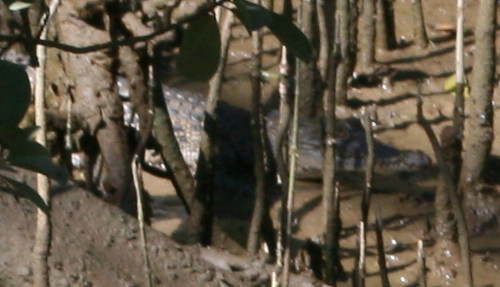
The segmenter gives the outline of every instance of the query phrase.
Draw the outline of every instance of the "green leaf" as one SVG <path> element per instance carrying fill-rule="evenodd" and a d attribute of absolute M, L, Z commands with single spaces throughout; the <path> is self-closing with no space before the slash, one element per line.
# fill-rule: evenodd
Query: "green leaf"
<path fill-rule="evenodd" d="M 11 149 L 16 147 L 23 142 L 33 140 L 35 134 L 39 129 L 39 127 L 35 126 L 28 127 L 23 129 L 16 126 L 2 126 L 0 123 L 0 144 L 6 148 Z"/>
<path fill-rule="evenodd" d="M 10 150 L 10 154 L 6 158 L 8 162 L 15 166 L 21 167 L 30 170 L 43 174 L 61 183 L 65 183 L 68 179 L 68 175 L 65 169 L 53 163 L 49 153 L 47 149 L 35 141 L 24 141 L 14 148 Z"/>
<path fill-rule="evenodd" d="M 36 204 L 38 208 L 40 208 L 44 213 L 48 214 L 50 210 L 49 207 L 36 191 L 36 190 L 25 184 L 17 181 L 13 179 L 7 177 L 1 176 L 1 177 L 12 189 L 2 189 L 2 191 L 9 193 L 15 196 L 26 198 Z"/>
<path fill-rule="evenodd" d="M 25 114 L 31 101 L 31 91 L 29 79 L 23 67 L 19 65 L 11 63 L 7 61 L 0 60 L 0 126 L 4 127 L 17 126 Z"/>
<path fill-rule="evenodd" d="M 312 46 L 310 42 L 307 37 L 303 34 L 301 30 L 294 25 L 290 20 L 281 15 L 272 12 L 272 22 L 267 26 L 271 31 L 292 54 L 304 62 L 309 63 L 312 59 Z"/>
<path fill-rule="evenodd" d="M 9 10 L 14 11 L 16 11 L 28 8 L 33 4 L 34 0 L 2 0 L 9 9 Z"/>
<path fill-rule="evenodd" d="M 219 63 L 220 53 L 220 35 L 217 23 L 213 15 L 205 14 L 195 19 L 189 26 L 186 31 L 180 46 L 180 52 L 177 61 L 177 68 L 180 73 L 189 78 L 194 80 L 201 81 L 209 80 L 216 71 Z"/>
<path fill-rule="evenodd" d="M 259 29 L 272 23 L 273 19 L 272 12 L 269 10 L 259 5 L 250 2 L 245 0 L 233 0 L 233 1 L 237 9 L 232 9 L 232 11 L 239 19 L 248 31 L 253 31 Z"/>
<path fill-rule="evenodd" d="M 10 172 L 16 172 L 16 171 L 5 159 L 1 158 L 0 159 L 0 170 L 2 170 Z"/>
<path fill-rule="evenodd" d="M 14 1 L 13 3 L 9 5 L 9 10 L 13 11 L 17 11 L 22 10 L 28 8 L 32 5 L 32 2 L 26 1 Z"/>

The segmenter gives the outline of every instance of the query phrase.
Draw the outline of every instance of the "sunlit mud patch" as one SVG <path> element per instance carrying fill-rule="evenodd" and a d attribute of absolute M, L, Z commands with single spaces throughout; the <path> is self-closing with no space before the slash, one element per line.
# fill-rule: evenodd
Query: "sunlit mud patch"
<path fill-rule="evenodd" d="M 373 195 L 367 235 L 367 286 L 377 287 L 381 286 L 375 246 L 376 241 L 373 229 L 375 213 L 379 212 L 383 220 L 384 228 L 384 244 L 391 286 L 415 286 L 418 279 L 418 268 L 416 264 L 417 240 L 424 240 L 427 255 L 428 279 L 432 286 L 456 286 L 461 279 L 459 275 L 461 271 L 456 251 L 434 246 L 432 230 L 434 214 L 433 197 L 433 186 L 435 186 L 435 169 L 427 173 L 377 176 L 375 185 L 377 192 Z M 317 182 L 298 182 L 295 195 L 294 222 L 294 267 L 299 272 L 310 272 L 311 259 L 302 251 L 307 245 L 308 239 L 321 237 L 324 230 L 321 184 Z M 341 244 L 342 264 L 348 275 L 353 269 L 358 237 L 357 226 L 361 217 L 360 208 L 362 193 L 362 174 L 342 174 L 341 195 L 341 214 L 343 225 Z M 146 189 L 152 192 L 154 215 L 153 226 L 181 241 L 185 232 L 185 221 L 187 215 L 180 201 L 176 198 L 174 189 L 170 184 L 146 174 L 145 179 Z M 490 275 L 500 267 L 500 233 L 498 228 L 490 228 L 487 232 L 472 237 L 472 244 L 474 271 L 477 286 L 495 286 L 496 279 Z M 233 205 L 227 205 L 220 220 L 227 233 L 242 246 L 227 246 L 232 251 L 244 255 L 243 248 L 248 230 L 249 218 L 231 216 Z M 272 216 L 276 226 L 279 217 L 280 203 L 276 202 L 272 209 Z M 344 282 L 339 282 L 338 286 L 352 286 L 349 280 Z"/>

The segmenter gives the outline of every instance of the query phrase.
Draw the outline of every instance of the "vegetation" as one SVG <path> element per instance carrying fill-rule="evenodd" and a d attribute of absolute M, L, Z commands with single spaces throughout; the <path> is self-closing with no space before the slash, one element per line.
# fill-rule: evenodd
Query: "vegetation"
<path fill-rule="evenodd" d="M 381 76 L 391 78 L 391 72 L 377 74 L 383 64 L 377 62 L 377 49 L 396 49 L 392 1 L 365 1 L 359 21 L 356 1 L 337 1 L 337 7 L 332 7 L 323 1 L 307 7 L 306 21 L 298 25 L 307 32 L 307 37 L 291 20 L 290 2 L 284 1 L 283 15 L 246 0 L 221 0 L 202 5 L 194 12 L 172 22 L 171 13 L 179 3 L 166 7 L 153 2 L 154 11 L 141 11 L 140 3 L 121 3 L 84 1 L 86 5 L 64 1 L 57 15 L 49 40 L 39 39 L 31 26 L 37 27 L 43 9 L 18 2 L 8 3 L 11 9 L 24 9 L 21 33 L 14 35 L 0 35 L 0 40 L 22 43 L 34 64 L 38 62 L 32 50 L 38 45 L 53 47 L 50 52 L 47 85 L 47 106 L 54 128 L 69 134 L 81 129 L 83 135 L 80 141 L 90 163 L 97 166 L 99 156 L 103 159 L 106 174 L 100 182 L 92 182 L 93 174 L 87 173 L 87 188 L 94 189 L 103 186 L 106 200 L 134 215 L 135 211 L 135 197 L 131 180 L 132 153 L 143 160 L 144 148 L 154 131 L 156 143 L 169 170 L 168 177 L 172 180 L 189 216 L 189 242 L 209 245 L 220 229 L 212 211 L 214 180 L 211 146 L 202 148 L 197 174 L 192 175 L 182 157 L 160 84 L 162 53 L 172 53 L 171 46 L 180 46 L 176 66 L 178 72 L 195 81 L 203 81 L 224 76 L 220 64 L 224 63 L 226 44 L 222 43 L 215 9 L 221 7 L 234 14 L 249 33 L 266 29 L 276 36 L 286 49 L 282 49 L 281 104 L 283 128 L 279 145 L 275 147 L 283 189 L 291 192 L 284 196 L 280 246 L 275 248 L 274 231 L 265 198 L 268 176 L 264 176 L 266 160 L 264 147 L 261 99 L 262 94 L 261 35 L 254 34 L 252 82 L 252 117 L 255 154 L 260 156 L 255 164 L 256 192 L 260 198 L 255 206 L 248 248 L 253 255 L 257 254 L 260 241 L 267 241 L 283 268 L 282 286 L 287 286 L 290 264 L 291 232 L 298 115 L 323 114 L 324 142 L 323 197 L 325 229 L 316 276 L 331 285 L 346 276 L 340 259 L 339 238 L 342 228 L 339 216 L 339 201 L 335 162 L 337 133 L 335 118 L 336 105 L 351 105 L 348 90 L 350 85 L 354 85 L 353 72 L 357 63 L 369 81 Z M 496 1 L 483 0 L 479 10 L 481 18 L 476 27 L 476 46 L 471 89 L 464 90 L 463 75 L 449 78 L 445 84 L 446 92 L 456 91 L 457 102 L 454 123 L 461 122 L 462 127 L 453 126 L 450 139 L 443 134 L 440 144 L 423 114 L 421 91 L 417 92 L 418 122 L 425 130 L 431 142 L 438 161 L 441 182 L 436 195 L 436 239 L 449 241 L 459 247 L 466 287 L 472 285 L 472 279 L 466 213 L 476 208 L 469 203 L 481 197 L 493 136 L 493 110 L 492 101 L 494 77 Z M 31 102 L 30 83 L 23 66 L 0 60 L 0 143 L 2 154 L 0 161 L 0 178 L 9 193 L 32 200 L 46 214 L 51 208 L 33 188 L 15 178 L 15 166 L 44 174 L 62 184 L 68 180 L 68 172 L 52 162 L 52 157 L 44 147 L 32 139 L 37 127 L 19 127 Z M 364 286 L 366 235 L 369 225 L 370 194 L 372 190 L 374 153 L 372 128 L 372 112 L 364 120 L 368 158 L 367 163 L 366 188 L 362 205 L 358 255 L 354 279 L 355 286 Z M 135 113 L 139 115 L 139 134 L 134 134 L 137 146 L 129 141 L 123 121 L 123 108 L 117 94 L 115 82 L 118 74 L 124 75 L 131 84 L 131 101 Z M 415 30 L 413 43 L 420 49 L 430 49 L 421 1 L 414 1 Z M 215 130 L 210 121 L 215 119 L 216 96 L 205 117 L 206 139 L 214 138 Z M 469 136 L 465 138 L 462 150 L 464 100 L 471 101 L 473 112 L 468 124 Z M 301 105 L 301 80 L 295 79 L 313 79 L 307 85 L 308 103 L 323 103 L 322 107 Z M 295 91 L 294 119 L 292 145 L 286 145 L 292 98 Z M 377 219 L 379 257 L 384 258 L 381 221 Z M 420 284 L 425 285 L 425 267 L 421 267 Z M 26 8 L 32 9 L 38 17 L 27 18 Z M 290 54 L 309 65 L 301 67 Z M 389 285 L 387 274 L 381 274 L 385 286 Z M 279 157 L 285 154 L 290 156 L 288 161 Z M 451 156 L 447 155 L 448 147 L 455 153 Z M 457 65 L 457 71 L 463 72 L 464 68 Z M 75 106 L 66 111 L 68 103 Z M 461 200 L 468 209 L 463 211 Z M 464 160 L 456 160 L 463 153 Z M 446 223 L 439 227 L 440 219 Z"/>
<path fill-rule="evenodd" d="M 13 166 L 23 168 L 46 175 L 62 184 L 66 182 L 68 178 L 67 172 L 61 167 L 53 163 L 50 155 L 47 149 L 32 139 L 39 128 L 33 126 L 20 128 L 19 124 L 26 113 L 31 100 L 31 94 L 30 83 L 27 75 L 23 67 L 6 61 L 0 60 L 0 143 L 3 155 L 0 161 L 0 170 L 7 172 L 0 175 L 0 177 L 6 189 L 1 190 L 11 193 L 15 196 L 24 197 L 29 199 L 35 203 L 39 208 L 45 212 L 49 212 L 49 207 L 33 188 L 15 179 L 13 173 L 17 173 Z"/>

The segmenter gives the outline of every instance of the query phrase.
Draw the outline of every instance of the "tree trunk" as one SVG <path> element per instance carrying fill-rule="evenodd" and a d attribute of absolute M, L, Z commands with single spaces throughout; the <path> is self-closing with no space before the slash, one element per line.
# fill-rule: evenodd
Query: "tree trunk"
<path fill-rule="evenodd" d="M 429 41 L 427 35 L 425 27 L 425 22 L 423 12 L 422 4 L 421 0 L 413 0 L 413 8 L 414 30 L 414 43 L 423 48 L 427 47 Z"/>
<path fill-rule="evenodd" d="M 473 69 L 473 76 L 471 90 L 472 102 L 470 118 L 467 124 L 467 131 L 464 143 L 463 163 L 461 172 L 460 187 L 464 195 L 467 204 L 469 199 L 477 197 L 478 190 L 477 189 L 484 178 L 485 165 L 490 154 L 494 134 L 493 127 L 493 109 L 492 102 L 495 73 L 495 61 L 496 63 L 495 42 L 496 12 L 497 1 L 491 0 L 481 0 L 479 8 L 475 33 L 475 51 Z"/>
<path fill-rule="evenodd" d="M 375 0 L 363 0 L 363 9 L 361 17 L 360 30 L 358 41 L 359 41 L 360 57 L 360 64 L 363 69 L 370 70 L 375 62 L 375 36 L 376 32 L 375 17 L 376 17 Z"/>
<path fill-rule="evenodd" d="M 301 61 L 298 62 L 298 69 L 301 70 L 299 82 L 301 83 L 300 88 L 301 97 L 300 108 L 300 116 L 311 117 L 315 116 L 317 112 L 319 99 L 318 94 L 318 72 L 315 58 L 309 63 L 305 63 Z M 301 28 L 302 31 L 312 43 L 314 47 L 317 47 L 317 36 L 316 5 L 316 0 L 310 1 L 303 1 L 299 8 Z"/>
<path fill-rule="evenodd" d="M 352 75 L 355 62 L 355 56 L 352 55 L 352 51 L 355 51 L 352 46 L 353 42 L 351 38 L 355 35 L 352 35 L 353 30 L 349 26 L 355 24 L 351 22 L 352 18 L 352 10 L 348 0 L 342 0 L 337 2 L 337 12 L 336 10 L 338 28 L 336 28 L 338 31 L 337 39 L 334 41 L 339 41 L 340 45 L 340 49 L 339 53 L 340 61 L 338 62 L 335 80 L 335 90 L 336 104 L 341 105 L 346 105 L 348 97 L 348 78 Z"/>
<path fill-rule="evenodd" d="M 335 161 L 336 155 L 335 141 L 336 133 L 335 129 L 336 121 L 336 98 L 335 91 L 336 75 L 339 63 L 339 47 L 338 40 L 335 40 L 333 50 L 330 56 L 327 83 L 327 88 L 323 93 L 323 109 L 325 126 L 324 129 L 324 146 L 325 150 L 324 154 L 323 177 L 323 202 L 325 209 L 324 213 L 325 231 L 325 242 L 323 252 L 323 256 L 325 263 L 324 281 L 331 285 L 335 284 L 338 275 L 342 272 L 339 262 L 338 243 L 341 227 L 339 216 L 338 198 L 335 200 L 336 178 L 336 165 Z M 336 33 L 335 38 L 341 36 Z M 336 15 L 341 17 L 341 14 Z"/>
<path fill-rule="evenodd" d="M 435 253 L 437 257 L 443 256 L 445 261 L 449 257 L 448 253 L 456 254 L 459 249 L 458 242 L 458 236 L 457 221 L 454 212 L 451 200 L 448 194 L 448 190 L 452 189 L 447 181 L 445 175 L 441 173 L 436 191 L 434 203 L 436 212 L 435 217 L 435 223 L 436 243 L 434 247 Z M 461 143 L 456 130 L 453 126 L 446 126 L 442 131 L 440 136 L 441 140 L 442 153 L 452 179 L 454 183 L 457 183 L 460 169 Z"/>
<path fill-rule="evenodd" d="M 384 50 L 388 50 L 396 48 L 396 42 L 394 16 L 393 5 L 392 0 L 376 0 L 377 20 L 376 18 L 377 26 L 376 35 L 377 47 Z"/>
<path fill-rule="evenodd" d="M 83 125 L 86 132 L 91 135 L 96 136 L 107 168 L 108 176 L 103 184 L 108 187 L 108 201 L 119 206 L 131 190 L 131 176 L 130 153 L 123 126 L 123 108 L 114 83 L 114 78 L 116 66 L 114 57 L 116 53 L 104 50 L 83 55 L 60 52 L 64 70 L 72 82 L 70 92 L 74 101 L 73 112 Z M 72 2 L 63 2 L 56 15 L 57 34 L 61 42 L 68 43 L 78 47 L 111 41 L 109 29 L 98 29 L 94 23 L 87 22 L 88 14 L 72 4 Z M 104 12 L 100 21 L 107 22 L 107 16 Z M 135 208 L 126 211 L 133 213 Z"/>

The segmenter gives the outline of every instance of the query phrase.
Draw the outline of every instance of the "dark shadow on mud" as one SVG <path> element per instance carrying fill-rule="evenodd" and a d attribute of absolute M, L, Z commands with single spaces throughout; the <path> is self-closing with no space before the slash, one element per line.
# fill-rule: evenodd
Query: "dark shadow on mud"
<path fill-rule="evenodd" d="M 178 196 L 174 195 L 167 196 L 150 196 L 150 205 L 153 210 L 153 214 L 154 218 L 159 220 L 163 219 L 176 218 L 181 218 L 185 216 L 186 212 L 181 200 L 180 200 Z"/>
<path fill-rule="evenodd" d="M 420 70 L 412 69 L 397 69 L 385 66 L 383 66 L 375 71 L 374 73 L 366 74 L 356 74 L 353 78 L 351 82 L 351 87 L 355 88 L 376 87 L 381 85 L 384 77 L 389 77 L 392 83 L 411 79 L 416 80 L 423 79 L 431 77 L 429 74 Z"/>
<path fill-rule="evenodd" d="M 401 214 L 397 214 L 388 218 L 383 219 L 384 224 L 383 225 L 383 230 L 400 230 L 406 227 L 410 224 L 417 222 L 423 218 L 427 218 L 431 215 L 428 213 L 421 213 L 410 216 Z M 350 226 L 342 228 L 342 233 L 341 237 L 346 238 L 355 235 L 359 232 L 359 228 L 356 224 L 356 226 Z M 392 245 L 393 250 L 386 250 L 386 253 L 389 253 L 407 249 L 407 248 L 402 245 L 398 244 L 397 247 Z M 366 230 L 374 230 L 374 225 L 370 224 Z M 411 248 L 414 248 L 414 243 Z"/>
<path fill-rule="evenodd" d="M 405 130 L 411 126 L 417 124 L 417 120 L 408 120 L 410 121 L 405 121 L 395 124 L 388 126 L 383 126 L 376 128 L 375 133 L 378 133 L 390 130 Z M 432 125 L 436 125 L 447 121 L 451 121 L 453 119 L 444 115 L 440 115 L 436 117 L 431 119 L 427 119 L 427 122 Z"/>
<path fill-rule="evenodd" d="M 436 179 L 436 167 L 430 166 L 421 170 L 403 172 L 381 173 L 376 173 L 373 180 L 374 180 L 372 188 L 373 192 L 378 193 L 390 194 L 391 193 L 409 193 L 411 192 L 420 194 L 424 193 L 426 194 L 434 192 L 435 187 L 428 184 L 427 183 Z M 343 172 L 338 174 L 338 180 L 341 185 L 341 194 L 342 192 L 342 185 L 345 185 L 352 189 L 364 190 L 365 186 L 365 176 L 364 172 Z"/>
<path fill-rule="evenodd" d="M 428 59 L 441 56 L 445 54 L 451 53 L 455 51 L 455 47 L 454 45 L 450 45 L 450 46 L 439 49 L 432 51 L 425 55 L 420 55 L 405 57 L 388 61 L 381 63 L 388 64 L 394 64 L 407 63 L 416 62 L 421 60 Z M 474 42 L 474 40 L 468 40 L 464 41 L 464 46 L 472 45 Z"/>
<path fill-rule="evenodd" d="M 412 69 L 396 69 L 384 67 L 371 74 L 360 74 L 353 78 L 351 83 L 351 87 L 356 88 L 362 88 L 377 87 L 382 85 L 385 77 L 389 77 L 392 84 L 408 80 L 421 81 L 428 78 L 447 78 L 453 75 L 453 72 L 445 72 L 437 74 L 429 74 L 420 70 Z M 378 106 L 386 106 L 417 97 L 415 93 L 404 93 L 406 94 L 399 95 L 389 98 L 385 98 L 378 100 L 363 100 L 355 98 L 353 99 L 348 99 L 348 106 L 351 108 L 357 109 L 363 106 L 375 104 Z M 449 94 L 444 90 L 431 92 L 421 94 L 425 97 Z M 464 71 L 468 74 L 472 71 L 472 67 L 465 67 Z"/>
<path fill-rule="evenodd" d="M 500 156 L 496 155 L 490 155 L 489 159 L 487 163 L 485 178 L 487 184 L 496 185 L 500 184 Z"/>
<path fill-rule="evenodd" d="M 417 263 L 417 261 L 416 259 L 407 262 L 400 265 L 389 267 L 388 266 L 388 271 L 391 272 L 393 272 L 406 269 L 406 268 L 411 266 L 416 263 Z M 379 276 L 380 274 L 380 272 L 374 272 L 370 273 L 368 273 L 365 275 L 369 277 L 372 276 Z"/>
<path fill-rule="evenodd" d="M 363 100 L 356 98 L 352 98 L 347 101 L 349 107 L 354 109 L 358 109 L 364 106 L 376 105 L 381 107 L 391 105 L 410 99 L 414 99 L 416 98 L 416 94 L 410 93 L 405 93 L 407 94 L 398 95 L 390 98 L 386 98 L 378 100 Z M 424 94 L 424 98 L 425 96 L 434 95 L 441 95 L 447 93 L 443 91 L 442 92 L 438 92 L 430 94 Z"/>
<path fill-rule="evenodd" d="M 306 215 L 310 212 L 317 208 L 322 202 L 322 195 L 319 195 L 313 198 L 312 198 L 305 203 L 298 209 L 294 212 L 293 217 L 294 217 L 294 221 L 300 221 Z M 299 225 L 295 224 L 292 227 L 292 232 L 294 233 L 299 231 Z"/>

